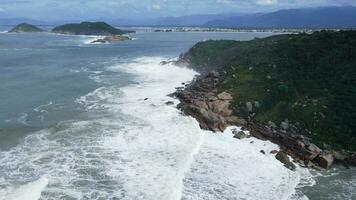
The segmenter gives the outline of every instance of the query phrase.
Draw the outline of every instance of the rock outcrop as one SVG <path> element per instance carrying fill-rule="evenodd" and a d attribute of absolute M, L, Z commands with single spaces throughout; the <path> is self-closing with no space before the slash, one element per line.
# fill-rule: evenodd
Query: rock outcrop
<path fill-rule="evenodd" d="M 216 89 L 216 87 L 219 81 L 219 74 L 215 72 L 212 72 L 204 76 L 196 78 L 193 83 L 189 85 L 185 88 L 177 91 L 174 96 L 178 97 L 182 102 L 177 106 L 186 114 L 195 117 L 199 122 L 202 129 L 210 130 L 216 132 L 220 131 L 224 131 L 227 126 L 233 124 L 240 123 L 240 119 L 232 117 L 232 110 L 229 108 L 232 98 L 231 94 L 226 91 L 220 92 Z"/>

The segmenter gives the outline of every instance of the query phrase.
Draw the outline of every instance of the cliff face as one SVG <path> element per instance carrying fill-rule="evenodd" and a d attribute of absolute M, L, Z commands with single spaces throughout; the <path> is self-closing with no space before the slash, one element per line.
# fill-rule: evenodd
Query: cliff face
<path fill-rule="evenodd" d="M 43 32 L 43 30 L 33 25 L 25 23 L 21 23 L 23 24 L 20 24 L 15 27 L 11 30 L 9 32 L 21 33 L 28 32 Z"/>
<path fill-rule="evenodd" d="M 103 22 L 83 22 L 79 24 L 68 24 L 56 27 L 51 32 L 63 34 L 80 35 L 94 35 L 107 36 L 111 36 L 120 35 L 128 33 L 132 33 L 132 31 L 126 31 L 115 28 Z"/>
<path fill-rule="evenodd" d="M 202 128 L 215 131 L 222 130 L 228 125 L 241 125 L 249 129 L 254 136 L 264 139 L 268 139 L 280 145 L 282 149 L 307 166 L 318 165 L 322 167 L 329 167 L 335 161 L 356 165 L 356 156 L 351 151 L 356 149 L 355 133 L 356 105 L 356 76 L 356 31 L 345 31 L 340 32 L 318 32 L 311 35 L 304 34 L 296 35 L 284 35 L 244 42 L 232 41 L 210 41 L 198 43 L 180 58 L 177 64 L 186 64 L 202 73 L 200 77 L 184 90 L 177 91 L 176 95 L 183 102 L 178 106 L 184 113 L 194 116 L 200 123 Z M 220 93 L 229 98 L 223 100 L 219 98 Z M 214 69 L 215 73 L 206 73 Z"/>

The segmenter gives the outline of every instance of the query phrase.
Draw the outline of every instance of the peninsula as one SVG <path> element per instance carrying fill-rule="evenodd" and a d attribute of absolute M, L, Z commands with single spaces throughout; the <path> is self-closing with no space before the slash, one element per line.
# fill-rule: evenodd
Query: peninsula
<path fill-rule="evenodd" d="M 177 64 L 190 66 L 202 74 L 193 83 L 182 90 L 177 90 L 176 95 L 181 101 L 179 107 L 184 113 L 195 117 L 200 123 L 202 128 L 217 131 L 222 131 L 229 125 L 239 125 L 249 130 L 253 136 L 263 139 L 267 139 L 280 145 L 284 154 L 289 154 L 302 165 L 310 167 L 316 166 L 326 168 L 336 162 L 347 164 L 356 165 L 356 121 L 356 84 L 355 80 L 356 68 L 356 31 L 321 31 L 310 34 L 287 34 L 249 41 L 230 41 L 226 40 L 201 42 L 192 47 L 189 51 L 181 56 Z M 241 138 L 241 133 L 236 133 L 236 137 Z M 287 157 L 279 155 L 279 159 Z M 287 166 L 291 164 L 285 161 Z"/>

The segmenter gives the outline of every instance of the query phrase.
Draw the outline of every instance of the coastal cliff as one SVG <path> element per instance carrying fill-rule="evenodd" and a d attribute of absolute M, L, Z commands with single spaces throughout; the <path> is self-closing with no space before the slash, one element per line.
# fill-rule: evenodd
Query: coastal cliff
<path fill-rule="evenodd" d="M 249 130 L 254 137 L 269 140 L 281 146 L 281 152 L 277 153 L 276 158 L 283 161 L 287 167 L 293 169 L 285 154 L 291 155 L 296 162 L 303 166 L 328 168 L 335 162 L 356 166 L 355 116 L 356 110 L 355 81 L 356 47 L 356 31 L 331 32 L 323 31 L 311 34 L 283 35 L 243 42 L 235 41 L 209 41 L 198 43 L 187 52 L 180 57 L 176 64 L 190 66 L 202 74 L 183 90 L 179 90 L 174 94 L 182 101 L 178 107 L 186 114 L 194 117 L 199 121 L 201 128 L 216 131 L 222 131 L 229 125 L 239 125 Z M 241 138 L 241 133 L 236 133 L 236 138 Z"/>

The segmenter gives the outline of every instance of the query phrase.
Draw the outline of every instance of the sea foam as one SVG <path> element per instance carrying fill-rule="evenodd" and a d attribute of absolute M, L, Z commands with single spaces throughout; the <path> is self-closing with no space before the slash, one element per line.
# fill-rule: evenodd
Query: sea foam
<path fill-rule="evenodd" d="M 295 193 L 295 189 L 304 176 L 299 169 L 295 172 L 288 170 L 268 152 L 279 147 L 271 143 L 255 139 L 237 140 L 232 138 L 231 127 L 224 134 L 201 130 L 196 120 L 191 117 L 182 115 L 176 107 L 179 101 L 167 95 L 175 91 L 175 87 L 181 86 L 181 83 L 191 81 L 197 73 L 190 69 L 169 65 L 159 65 L 166 58 L 156 57 L 143 57 L 121 64 L 108 67 L 107 72 L 125 72 L 134 75 L 136 83 L 123 87 L 107 84 L 76 100 L 86 108 L 92 119 L 87 121 L 70 121 L 59 124 L 54 129 L 46 129 L 28 136 L 17 146 L 6 152 L 0 152 L 0 174 L 6 174 L 6 178 L 0 181 L 1 185 L 0 194 L 11 194 L 13 199 L 25 195 L 47 199 L 140 199 L 144 200 L 215 199 L 272 199 L 303 199 Z M 26 185 L 29 180 L 35 180 L 44 173 L 46 177 Z M 11 186 L 14 182 L 23 185 L 14 190 Z M 167 106 L 166 101 L 173 101 L 175 105 Z M 266 155 L 261 154 L 259 150 L 264 150 Z M 97 74 L 99 80 L 103 74 Z"/>

